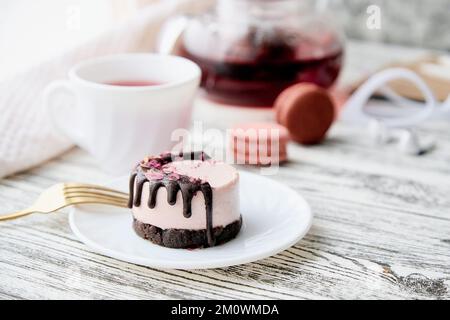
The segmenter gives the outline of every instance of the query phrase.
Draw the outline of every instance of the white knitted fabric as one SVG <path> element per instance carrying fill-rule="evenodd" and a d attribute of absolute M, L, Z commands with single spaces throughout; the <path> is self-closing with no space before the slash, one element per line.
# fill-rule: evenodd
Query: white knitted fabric
<path fill-rule="evenodd" d="M 38 165 L 72 147 L 73 143 L 55 131 L 50 122 L 42 104 L 42 92 L 49 82 L 58 79 L 64 79 L 71 66 L 84 59 L 107 54 L 129 52 L 147 52 L 152 50 L 161 23 L 170 15 L 188 5 L 190 1 L 183 1 L 176 6 L 171 2 L 150 6 L 137 15 L 134 19 L 98 38 L 55 59 L 45 62 L 22 74 L 3 81 L 0 85 L 0 178 L 29 168 Z"/>

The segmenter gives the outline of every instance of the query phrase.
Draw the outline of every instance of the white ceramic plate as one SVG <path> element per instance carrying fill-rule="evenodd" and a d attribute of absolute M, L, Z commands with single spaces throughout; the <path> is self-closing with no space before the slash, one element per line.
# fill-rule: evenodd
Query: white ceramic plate
<path fill-rule="evenodd" d="M 158 268 L 191 269 L 199 269 L 223 267 L 251 262 L 274 255 L 290 247 L 300 240 L 307 232 L 311 225 L 313 216 L 308 204 L 300 195 L 290 188 L 273 180 L 258 175 L 240 171 L 240 179 L 241 211 L 243 219 L 243 226 L 237 237 L 229 242 L 212 248 L 190 250 L 166 248 L 154 244 L 137 236 L 132 228 L 132 216 L 130 210 L 106 206 L 77 206 L 70 212 L 70 226 L 77 237 L 88 246 L 98 253 L 135 264 Z M 118 190 L 126 191 L 128 183 L 128 177 L 124 177 L 107 185 Z"/>

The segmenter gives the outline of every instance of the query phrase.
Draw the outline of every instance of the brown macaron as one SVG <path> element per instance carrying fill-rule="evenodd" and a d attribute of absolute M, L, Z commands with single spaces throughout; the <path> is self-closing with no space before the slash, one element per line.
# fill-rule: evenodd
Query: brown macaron
<path fill-rule="evenodd" d="M 308 83 L 299 83 L 287 88 L 279 95 L 274 104 L 277 122 L 287 128 L 290 134 L 292 140 L 302 144 L 316 144 L 323 140 L 335 117 L 335 107 L 332 99 L 326 90 L 316 85 Z"/>

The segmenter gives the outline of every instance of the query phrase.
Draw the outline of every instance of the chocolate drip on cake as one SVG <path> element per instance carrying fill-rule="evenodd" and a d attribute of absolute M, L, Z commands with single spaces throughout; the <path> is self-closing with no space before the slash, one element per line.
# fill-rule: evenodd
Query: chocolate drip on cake
<path fill-rule="evenodd" d="M 213 218 L 212 214 L 213 198 L 213 194 L 212 189 L 209 183 L 187 176 L 174 173 L 164 172 L 161 167 L 173 161 L 188 160 L 199 160 L 204 161 L 210 157 L 202 152 L 190 152 L 188 153 L 172 154 L 168 153 L 149 159 L 143 160 L 136 168 L 135 172 L 131 175 L 129 184 L 130 192 L 128 205 L 130 209 L 134 206 L 139 207 L 141 204 L 143 185 L 149 181 L 149 196 L 148 205 L 152 210 L 156 205 L 156 199 L 158 190 L 162 187 L 166 188 L 167 192 L 167 202 L 171 205 L 175 205 L 178 191 L 181 191 L 183 202 L 183 217 L 190 218 L 192 214 L 192 200 L 198 191 L 202 192 L 205 200 L 206 222 L 206 238 L 208 246 L 214 246 L 215 242 L 215 238 L 213 234 Z M 146 177 L 148 173 L 156 175 L 154 179 Z"/>
<path fill-rule="evenodd" d="M 137 173 L 132 173 L 129 182 L 129 192 L 128 207 L 132 209 L 134 197 L 134 189 L 135 179 L 137 175 Z"/>

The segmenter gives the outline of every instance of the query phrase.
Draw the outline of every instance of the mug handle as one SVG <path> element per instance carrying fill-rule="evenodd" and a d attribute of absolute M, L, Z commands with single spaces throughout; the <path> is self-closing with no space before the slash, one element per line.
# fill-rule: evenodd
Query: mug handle
<path fill-rule="evenodd" d="M 56 80 L 51 83 L 44 89 L 43 96 L 43 102 L 53 126 L 61 133 L 68 137 L 74 144 L 82 145 L 83 141 L 82 132 L 77 127 L 76 122 L 77 118 L 76 111 L 78 103 L 78 98 L 69 80 Z"/>

